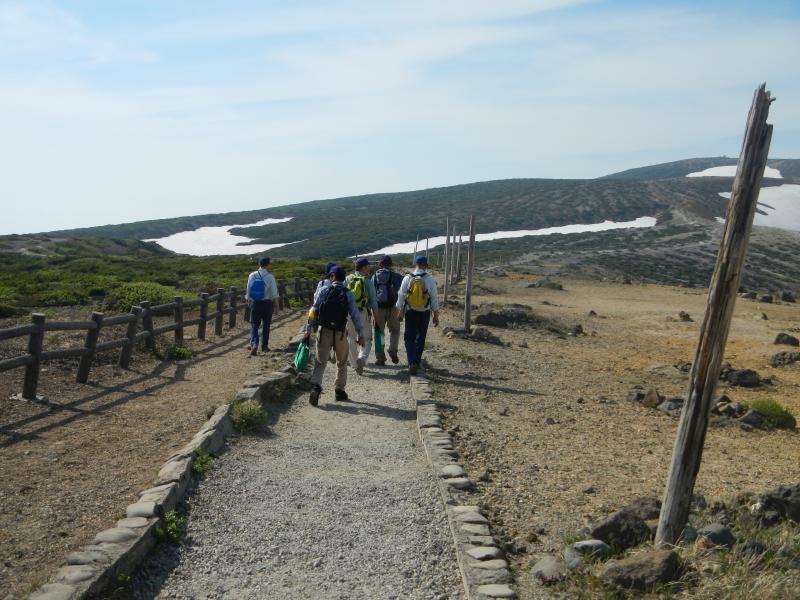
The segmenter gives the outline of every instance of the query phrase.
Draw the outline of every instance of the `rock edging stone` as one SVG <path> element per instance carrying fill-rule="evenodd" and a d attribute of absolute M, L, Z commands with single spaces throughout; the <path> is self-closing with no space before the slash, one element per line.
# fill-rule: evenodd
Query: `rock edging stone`
<path fill-rule="evenodd" d="M 466 594 L 467 600 L 482 600 L 517 597 L 510 585 L 513 581 L 508 562 L 490 534 L 489 522 L 477 506 L 470 505 L 465 492 L 474 487 L 473 481 L 468 478 L 462 465 L 458 463 L 458 452 L 454 449 L 451 436 L 442 427 L 442 417 L 433 398 L 428 380 L 420 376 L 411 376 L 411 393 L 416 405 L 418 432 L 428 460 L 437 478 L 438 486 L 444 502 L 448 521 L 455 544 L 458 564 Z"/>
<path fill-rule="evenodd" d="M 128 576 L 140 565 L 157 541 L 155 530 L 164 514 L 174 509 L 183 498 L 188 488 L 197 451 L 209 454 L 219 454 L 224 448 L 228 437 L 234 433 L 234 427 L 230 416 L 232 404 L 225 404 L 220 406 L 186 445 L 171 455 L 159 470 L 153 486 L 139 493 L 139 499 L 126 508 L 126 518 L 119 520 L 115 526 L 97 534 L 91 544 L 69 554 L 64 563 L 48 581 L 30 594 L 29 600 L 77 600 L 98 596 L 120 578 Z M 235 398 L 255 399 L 263 403 L 279 400 L 297 380 L 291 368 L 259 376 L 244 383 Z"/>

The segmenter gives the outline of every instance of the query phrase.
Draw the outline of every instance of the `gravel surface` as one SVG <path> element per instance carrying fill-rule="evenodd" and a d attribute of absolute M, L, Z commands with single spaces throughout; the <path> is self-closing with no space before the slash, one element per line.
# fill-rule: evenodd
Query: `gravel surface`
<path fill-rule="evenodd" d="M 162 545 L 133 580 L 131 598 L 204 598 L 435 599 L 462 598 L 461 582 L 442 502 L 416 434 L 415 415 L 407 384 L 398 368 L 367 367 L 364 378 L 350 372 L 348 391 L 353 401 L 345 403 L 333 401 L 333 365 L 325 374 L 325 387 L 318 409 L 310 406 L 304 393 L 275 424 L 271 436 L 240 438 L 233 448 L 214 463 L 214 467 L 189 500 L 188 536 L 180 546 Z"/>

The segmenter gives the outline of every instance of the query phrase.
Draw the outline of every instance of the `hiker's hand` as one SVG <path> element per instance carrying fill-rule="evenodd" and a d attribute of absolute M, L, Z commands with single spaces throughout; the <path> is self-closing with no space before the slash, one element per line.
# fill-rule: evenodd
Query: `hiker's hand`
<path fill-rule="evenodd" d="M 360 347 L 365 347 L 365 340 L 363 336 L 358 336 L 357 341 L 357 345 L 362 346 Z"/>
<path fill-rule="evenodd" d="M 439 316 L 438 312 L 434 312 L 433 315 L 433 323 L 434 327 L 438 327 L 439 323 Z"/>
<path fill-rule="evenodd" d="M 402 322 L 403 320 L 404 315 L 402 310 L 400 309 L 395 309 L 395 315 L 398 321 Z"/>

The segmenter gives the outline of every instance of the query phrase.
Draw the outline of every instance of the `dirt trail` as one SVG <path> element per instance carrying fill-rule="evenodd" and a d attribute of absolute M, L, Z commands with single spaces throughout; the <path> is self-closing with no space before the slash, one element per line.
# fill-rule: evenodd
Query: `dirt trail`
<path fill-rule="evenodd" d="M 240 325 L 236 330 L 204 342 L 187 337 L 187 345 L 195 351 L 192 359 L 161 362 L 144 353 L 135 353 L 131 371 L 101 364 L 92 370 L 90 385 L 76 385 L 74 365 L 48 365 L 42 374 L 40 390 L 49 400 L 45 405 L 9 400 L 9 394 L 19 390 L 19 372 L 4 373 L 0 380 L 0 591 L 0 598 L 19 598 L 46 578 L 63 560 L 67 552 L 89 542 L 96 533 L 113 524 L 140 490 L 150 486 L 158 467 L 173 451 L 188 442 L 206 418 L 208 411 L 230 399 L 243 381 L 287 361 L 287 355 L 279 352 L 251 358 L 245 348 L 247 341 L 245 326 Z M 299 313 L 288 313 L 275 321 L 271 347 L 282 348 L 299 327 Z"/>
<path fill-rule="evenodd" d="M 369 367 L 362 378 L 350 371 L 347 389 L 352 402 L 333 401 L 334 367 L 327 370 L 319 408 L 309 406 L 306 393 L 297 398 L 272 428 L 272 435 L 242 437 L 216 463 L 189 502 L 188 537 L 180 546 L 162 545 L 135 580 L 133 598 L 299 598 L 332 600 L 350 598 L 391 599 L 461 599 L 461 583 L 443 504 L 417 435 L 414 407 L 406 377 L 398 367 Z"/>

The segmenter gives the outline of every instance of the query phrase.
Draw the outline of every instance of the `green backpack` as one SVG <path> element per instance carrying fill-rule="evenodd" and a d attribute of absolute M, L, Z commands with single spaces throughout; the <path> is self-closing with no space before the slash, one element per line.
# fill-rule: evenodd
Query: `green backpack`
<path fill-rule="evenodd" d="M 354 295 L 356 305 L 359 310 L 365 310 L 368 304 L 368 299 L 366 287 L 366 277 L 359 274 L 352 274 L 347 277 L 346 286 Z"/>

